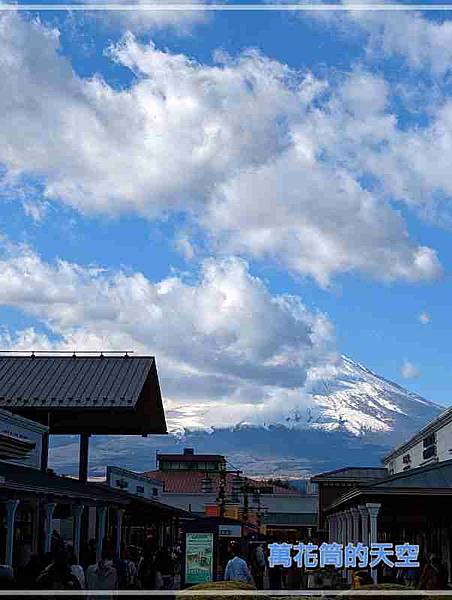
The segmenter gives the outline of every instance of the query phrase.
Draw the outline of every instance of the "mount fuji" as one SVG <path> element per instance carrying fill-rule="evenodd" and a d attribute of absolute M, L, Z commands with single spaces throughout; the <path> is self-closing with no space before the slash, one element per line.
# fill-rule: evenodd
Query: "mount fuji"
<path fill-rule="evenodd" d="M 92 438 L 91 474 L 102 474 L 106 464 L 112 464 L 139 471 L 154 469 L 155 451 L 180 453 L 184 447 L 193 447 L 196 452 L 225 454 L 231 466 L 254 476 L 302 479 L 314 473 L 350 465 L 359 466 L 378 466 L 383 455 L 392 447 L 410 436 L 439 414 L 444 408 L 382 377 L 343 355 L 334 365 L 309 372 L 306 385 L 309 401 L 297 409 L 291 408 L 285 415 L 283 407 L 279 416 L 269 423 L 245 421 L 230 427 L 218 426 L 204 429 L 178 431 L 166 436 L 151 436 L 145 439 L 122 436 Z M 77 469 L 74 460 L 78 452 L 77 439 L 67 438 L 53 444 L 55 449 L 53 463 L 59 472 L 71 473 Z"/>

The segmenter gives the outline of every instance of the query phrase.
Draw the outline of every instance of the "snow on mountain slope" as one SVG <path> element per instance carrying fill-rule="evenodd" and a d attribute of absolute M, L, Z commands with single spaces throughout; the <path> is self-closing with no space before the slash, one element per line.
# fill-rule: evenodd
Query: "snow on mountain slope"
<path fill-rule="evenodd" d="M 443 409 L 439 405 L 432 403 L 392 382 L 381 377 L 369 369 L 343 355 L 336 365 L 332 365 L 326 368 L 311 370 L 308 377 L 307 386 L 312 398 L 312 405 L 302 411 L 292 411 L 285 420 L 286 426 L 308 427 L 328 431 L 346 431 L 354 435 L 361 435 L 374 432 L 391 432 L 401 428 L 404 431 L 414 431 L 436 416 Z"/>
<path fill-rule="evenodd" d="M 155 451 L 182 452 L 184 447 L 193 447 L 197 452 L 225 454 L 232 465 L 253 476 L 300 477 L 349 465 L 360 466 L 377 466 L 390 448 L 402 442 L 439 414 L 441 407 L 379 376 L 367 368 L 346 357 L 341 357 L 335 364 L 310 370 L 305 388 L 288 405 L 278 402 L 270 416 L 266 412 L 265 417 L 256 410 L 233 427 L 217 418 L 215 426 L 178 429 L 171 420 L 171 414 L 167 411 L 168 423 L 173 426 L 173 434 L 145 438 L 125 436 L 95 436 L 92 441 L 91 466 L 92 474 L 103 474 L 107 456 L 109 463 L 139 471 L 155 468 Z M 55 436 L 52 444 L 58 451 L 52 454 L 52 464 L 62 473 L 76 473 L 79 440 Z"/>

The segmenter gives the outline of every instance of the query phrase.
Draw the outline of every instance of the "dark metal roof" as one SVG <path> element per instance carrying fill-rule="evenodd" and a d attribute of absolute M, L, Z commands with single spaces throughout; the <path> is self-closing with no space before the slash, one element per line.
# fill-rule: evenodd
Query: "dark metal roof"
<path fill-rule="evenodd" d="M 348 503 L 362 496 L 367 496 L 376 497 L 380 495 L 404 495 L 417 496 L 452 495 L 452 460 L 439 462 L 426 466 L 413 469 L 387 477 L 377 482 L 366 485 L 362 485 L 337 499 L 328 508 L 328 510 L 335 509 L 340 506 Z"/>
<path fill-rule="evenodd" d="M 0 407 L 50 426 L 50 433 L 91 433 L 107 434 L 111 433 L 128 434 L 166 433 L 166 426 L 154 356 L 60 356 L 0 356 Z"/>
<path fill-rule="evenodd" d="M 385 468 L 375 467 L 346 467 L 340 469 L 318 474 L 311 478 L 311 481 L 315 482 L 330 481 L 349 481 L 360 482 L 373 481 L 387 477 L 387 471 Z"/>
<path fill-rule="evenodd" d="M 0 356 L 0 406 L 11 409 L 20 407 L 27 408 L 93 408 L 119 406 L 129 407 L 135 405 L 137 401 L 147 375 L 154 362 L 154 357 L 113 357 L 97 356 L 93 357 L 73 356 Z"/>
<path fill-rule="evenodd" d="M 114 491 L 92 483 L 83 483 L 75 479 L 56 475 L 44 472 L 40 470 L 9 463 L 0 462 L 0 475 L 3 479 L 0 486 L 0 492 L 4 490 L 14 490 L 19 493 L 24 492 L 49 494 L 74 499 L 88 499 L 94 501 L 99 500 L 108 501 L 119 504 L 127 504 L 127 499 Z"/>
<path fill-rule="evenodd" d="M 426 488 L 430 489 L 441 488 L 452 488 L 452 460 L 438 462 L 427 466 L 411 469 L 391 476 L 368 487 L 377 491 L 382 487 L 387 488 Z"/>
<path fill-rule="evenodd" d="M 147 509 L 158 512 L 159 514 L 178 517 L 189 518 L 193 517 L 188 512 L 152 499 L 140 498 L 119 490 L 114 490 L 105 484 L 92 482 L 84 483 L 72 478 L 60 476 L 36 469 L 0 462 L 0 477 L 4 478 L 0 485 L 0 492 L 10 493 L 12 492 L 19 496 L 24 493 L 54 496 L 61 499 L 65 498 L 71 502 L 80 500 L 84 502 L 93 503 L 101 502 L 126 507 L 137 514 L 144 514 Z"/>
<path fill-rule="evenodd" d="M 317 513 L 292 513 L 270 512 L 263 515 L 263 522 L 270 527 L 273 525 L 282 526 L 305 526 L 307 527 L 316 526 L 318 517 Z"/>

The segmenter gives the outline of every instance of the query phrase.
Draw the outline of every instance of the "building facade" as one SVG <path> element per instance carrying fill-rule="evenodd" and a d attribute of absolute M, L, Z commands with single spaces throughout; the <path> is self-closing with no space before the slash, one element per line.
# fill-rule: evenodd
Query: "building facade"
<path fill-rule="evenodd" d="M 452 409 L 448 409 L 405 443 L 395 449 L 383 458 L 384 468 L 348 468 L 318 475 L 313 478 L 319 486 L 319 515 L 326 540 L 343 544 L 360 542 L 366 545 L 374 543 L 415 544 L 419 546 L 421 564 L 425 564 L 429 556 L 434 555 L 447 571 L 452 584 L 452 519 L 449 507 L 452 497 Z M 375 581 L 379 581 L 383 574 L 374 569 L 372 574 Z"/>
<path fill-rule="evenodd" d="M 442 413 L 434 420 L 407 441 L 393 450 L 383 458 L 383 464 L 387 469 L 389 474 L 396 474 L 410 469 L 429 465 L 437 462 L 446 461 L 452 459 L 452 408 L 446 410 Z"/>
<path fill-rule="evenodd" d="M 256 525 L 260 532 L 270 536 L 299 535 L 308 535 L 313 532 L 317 525 L 317 498 L 315 494 L 301 493 L 291 487 L 268 481 L 260 481 L 246 477 L 241 472 L 227 469 L 227 460 L 224 456 L 216 454 L 197 454 L 189 447 L 180 454 L 157 454 L 157 469 L 143 473 L 144 476 L 162 483 L 161 501 L 197 516 L 224 516 Z"/>

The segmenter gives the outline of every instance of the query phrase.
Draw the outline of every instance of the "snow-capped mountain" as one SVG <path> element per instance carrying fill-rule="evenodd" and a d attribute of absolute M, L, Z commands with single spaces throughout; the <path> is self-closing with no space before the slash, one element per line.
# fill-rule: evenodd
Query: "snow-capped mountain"
<path fill-rule="evenodd" d="M 219 424 L 206 430 L 187 430 L 165 436 L 150 436 L 145 439 L 126 436 L 92 438 L 91 462 L 93 474 L 102 473 L 106 464 L 114 464 L 139 471 L 154 469 L 156 451 L 181 452 L 184 447 L 192 447 L 198 452 L 210 452 L 224 454 L 231 464 L 251 475 L 302 478 L 314 473 L 350 465 L 361 466 L 379 465 L 382 456 L 393 446 L 400 443 L 438 415 L 442 408 L 384 378 L 346 357 L 342 357 L 335 364 L 309 371 L 307 385 L 308 402 L 303 398 L 299 408 L 289 410 L 285 415 L 283 406 L 273 422 L 245 421 L 231 427 Z M 78 440 L 60 440 L 52 464 L 61 472 L 68 473 L 77 471 L 75 461 L 78 454 Z"/>
<path fill-rule="evenodd" d="M 289 426 L 294 425 L 327 431 L 343 431 L 359 436 L 374 432 L 411 432 L 421 427 L 429 420 L 435 417 L 443 407 L 426 400 L 419 395 L 408 391 L 397 384 L 383 378 L 364 366 L 343 355 L 336 364 L 329 367 L 310 371 L 307 384 L 313 402 L 308 408 L 300 411 L 295 410 L 287 416 L 285 424 Z"/>

